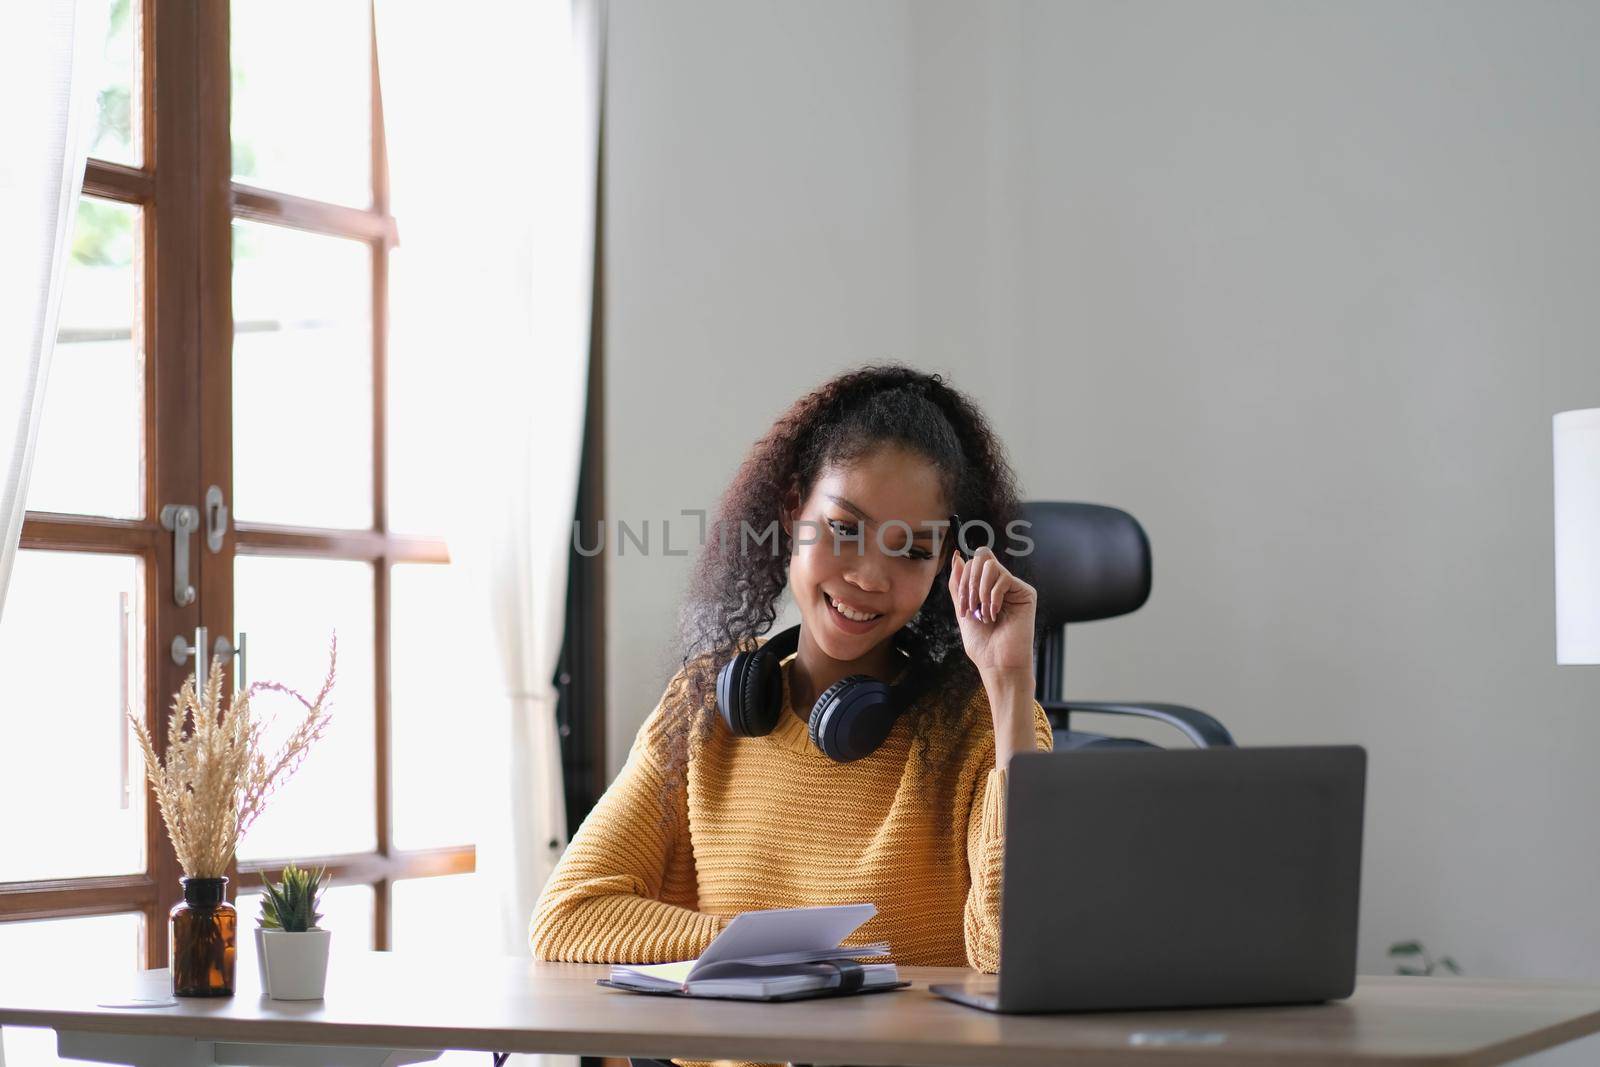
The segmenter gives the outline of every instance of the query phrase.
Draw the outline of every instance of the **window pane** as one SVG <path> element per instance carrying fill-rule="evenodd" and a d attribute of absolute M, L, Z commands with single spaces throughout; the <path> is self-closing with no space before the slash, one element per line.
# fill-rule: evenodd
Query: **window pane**
<path fill-rule="evenodd" d="M 131 970 L 141 970 L 145 967 L 143 943 L 144 917 L 139 911 L 114 914 L 72 918 L 17 921 L 0 921 L 0 959 L 40 961 L 52 960 L 125 962 Z"/>
<path fill-rule="evenodd" d="M 338 663 L 329 726 L 293 777 L 273 796 L 240 845 L 239 858 L 253 860 L 368 851 L 376 848 L 374 670 L 374 578 L 371 564 L 348 561 L 239 556 L 235 560 L 235 627 L 248 635 L 248 681 L 274 680 L 313 698 L 327 672 L 330 633 L 338 630 Z M 255 710 L 275 718 L 265 744 L 275 752 L 302 716 L 304 708 L 287 694 L 263 692 L 256 696 Z"/>
<path fill-rule="evenodd" d="M 141 211 L 133 206 L 84 197 L 78 203 L 64 285 L 57 340 L 48 377 L 45 403 L 28 495 L 28 510 L 135 518 L 143 516 L 143 456 L 144 362 L 140 323 Z"/>
<path fill-rule="evenodd" d="M 144 916 L 138 912 L 79 918 L 0 922 L 0 961 L 29 961 L 29 966 L 67 966 L 74 962 L 106 961 L 125 962 L 130 973 L 144 969 Z M 56 1031 L 46 1027 L 19 1028 L 9 1024 L 0 1029 L 0 1062 L 11 1067 L 44 1067 L 57 1064 L 82 1064 L 82 1060 L 64 1060 L 57 1057 Z"/>
<path fill-rule="evenodd" d="M 365 0 L 234 0 L 231 6 L 231 97 L 234 176 L 242 182 L 303 196 L 365 207 L 371 204 L 371 59 L 369 3 Z"/>
<path fill-rule="evenodd" d="M 469 874 L 403 879 L 392 884 L 391 945 L 397 951 L 457 953 L 479 951 L 492 914 L 481 876 L 475 872 Z"/>
<path fill-rule="evenodd" d="M 0 621 L 0 710 L 4 717 L 4 743 L 0 745 L 0 812 L 9 813 L 0 818 L 0 882 L 143 872 L 145 868 L 145 772 L 140 750 L 122 713 L 125 703 L 137 717 L 144 717 L 142 564 L 132 557 L 87 553 L 20 551 Z M 14 818 L 18 812 L 37 812 L 47 804 L 49 818 Z"/>
<path fill-rule="evenodd" d="M 243 521 L 341 528 L 372 527 L 373 461 L 372 439 L 371 254 L 364 243 L 260 224 L 236 223 L 233 232 L 234 286 L 234 512 Z"/>
<path fill-rule="evenodd" d="M 466 646 L 477 634 L 461 624 L 471 616 L 463 602 L 456 569 L 448 565 L 394 564 L 391 573 L 391 728 L 393 779 L 393 838 L 396 848 L 415 849 L 477 842 L 475 813 L 482 809 L 479 767 L 489 756 L 483 700 L 473 696 L 472 677 L 462 678 L 459 665 L 472 662 L 473 649 Z"/>
<path fill-rule="evenodd" d="M 109 0 L 109 19 L 104 47 L 103 83 L 99 89 L 96 124 L 90 140 L 89 155 L 100 159 L 139 167 L 142 158 L 140 120 L 141 113 L 139 65 L 140 9 L 142 5 L 131 0 Z"/>
<path fill-rule="evenodd" d="M 330 942 L 330 951 L 369 951 L 373 949 L 374 891 L 371 885 L 332 886 L 322 893 L 319 910 L 322 916 L 319 926 L 335 933 Z M 235 902 L 239 920 L 239 944 L 241 953 L 254 953 L 254 931 L 258 924 L 262 894 L 258 891 L 239 893 Z"/>

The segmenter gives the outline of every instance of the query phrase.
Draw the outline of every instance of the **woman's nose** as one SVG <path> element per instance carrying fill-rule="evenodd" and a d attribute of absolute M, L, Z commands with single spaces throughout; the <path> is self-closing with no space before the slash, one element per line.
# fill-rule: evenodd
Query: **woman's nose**
<path fill-rule="evenodd" d="M 845 569 L 845 579 L 866 593 L 881 594 L 888 591 L 888 581 L 884 562 L 871 553 L 867 553 L 850 560 Z"/>

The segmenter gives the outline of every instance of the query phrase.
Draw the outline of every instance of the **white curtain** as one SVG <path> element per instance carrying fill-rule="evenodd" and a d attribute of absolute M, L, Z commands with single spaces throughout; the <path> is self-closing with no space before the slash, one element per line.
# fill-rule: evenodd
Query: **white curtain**
<path fill-rule="evenodd" d="M 19 542 L 59 312 L 68 239 L 83 178 L 88 133 L 92 127 L 107 18 L 107 0 L 30 0 L 0 6 L 0 137 L 0 355 L 0 613 L 3 606 Z"/>
<path fill-rule="evenodd" d="M 433 475 L 454 566 L 471 591 L 481 658 L 455 667 L 490 692 L 491 729 L 480 745 L 486 800 L 478 842 L 478 867 L 492 921 L 485 932 L 493 951 L 528 956 L 528 917 L 566 839 L 553 679 L 563 638 L 567 568 L 582 444 L 590 340 L 604 0 L 466 0 L 442 10 L 416 0 L 378 0 L 376 24 L 393 210 L 400 234 L 391 279 L 391 353 L 437 373 L 429 406 L 437 417 Z"/>

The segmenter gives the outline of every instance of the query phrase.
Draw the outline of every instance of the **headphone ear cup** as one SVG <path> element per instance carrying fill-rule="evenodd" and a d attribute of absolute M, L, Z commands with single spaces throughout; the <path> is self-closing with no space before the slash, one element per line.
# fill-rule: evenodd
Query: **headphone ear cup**
<path fill-rule="evenodd" d="M 741 735 L 742 730 L 734 698 L 734 679 L 743 669 L 742 661 L 749 653 L 740 652 L 721 668 L 718 675 L 716 694 L 718 712 L 727 729 L 736 736 Z"/>
<path fill-rule="evenodd" d="M 851 762 L 869 755 L 881 745 L 893 728 L 898 715 L 894 707 L 894 696 L 890 685 L 866 675 L 852 675 L 836 682 L 819 697 L 809 717 L 808 732 L 813 745 L 825 755 L 837 762 Z"/>
<path fill-rule="evenodd" d="M 724 723 L 735 736 L 764 736 L 775 728 L 780 710 L 782 677 L 770 651 L 764 648 L 739 653 L 719 671 L 717 687 L 718 708 Z"/>

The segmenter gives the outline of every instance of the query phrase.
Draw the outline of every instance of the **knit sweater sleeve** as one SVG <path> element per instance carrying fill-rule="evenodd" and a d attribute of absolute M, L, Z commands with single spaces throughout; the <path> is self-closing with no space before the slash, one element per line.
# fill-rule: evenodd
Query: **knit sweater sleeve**
<path fill-rule="evenodd" d="M 535 959 L 572 962 L 647 963 L 696 958 L 725 925 L 724 919 L 693 909 L 693 863 L 688 854 L 687 811 L 682 784 L 676 786 L 672 811 L 663 819 L 661 744 L 665 698 L 640 729 L 625 765 L 572 838 L 546 884 L 529 921 L 529 945 Z"/>
<path fill-rule="evenodd" d="M 974 774 L 980 775 L 968 817 L 967 834 L 967 858 L 971 881 L 963 914 L 966 955 L 969 967 L 990 973 L 999 973 L 1001 934 L 1001 886 L 1003 873 L 1007 771 L 995 766 L 995 747 L 992 729 L 983 743 L 975 749 Z M 1042 707 L 1035 701 L 1035 739 L 1039 750 L 1053 751 L 1053 735 L 1050 723 Z"/>

